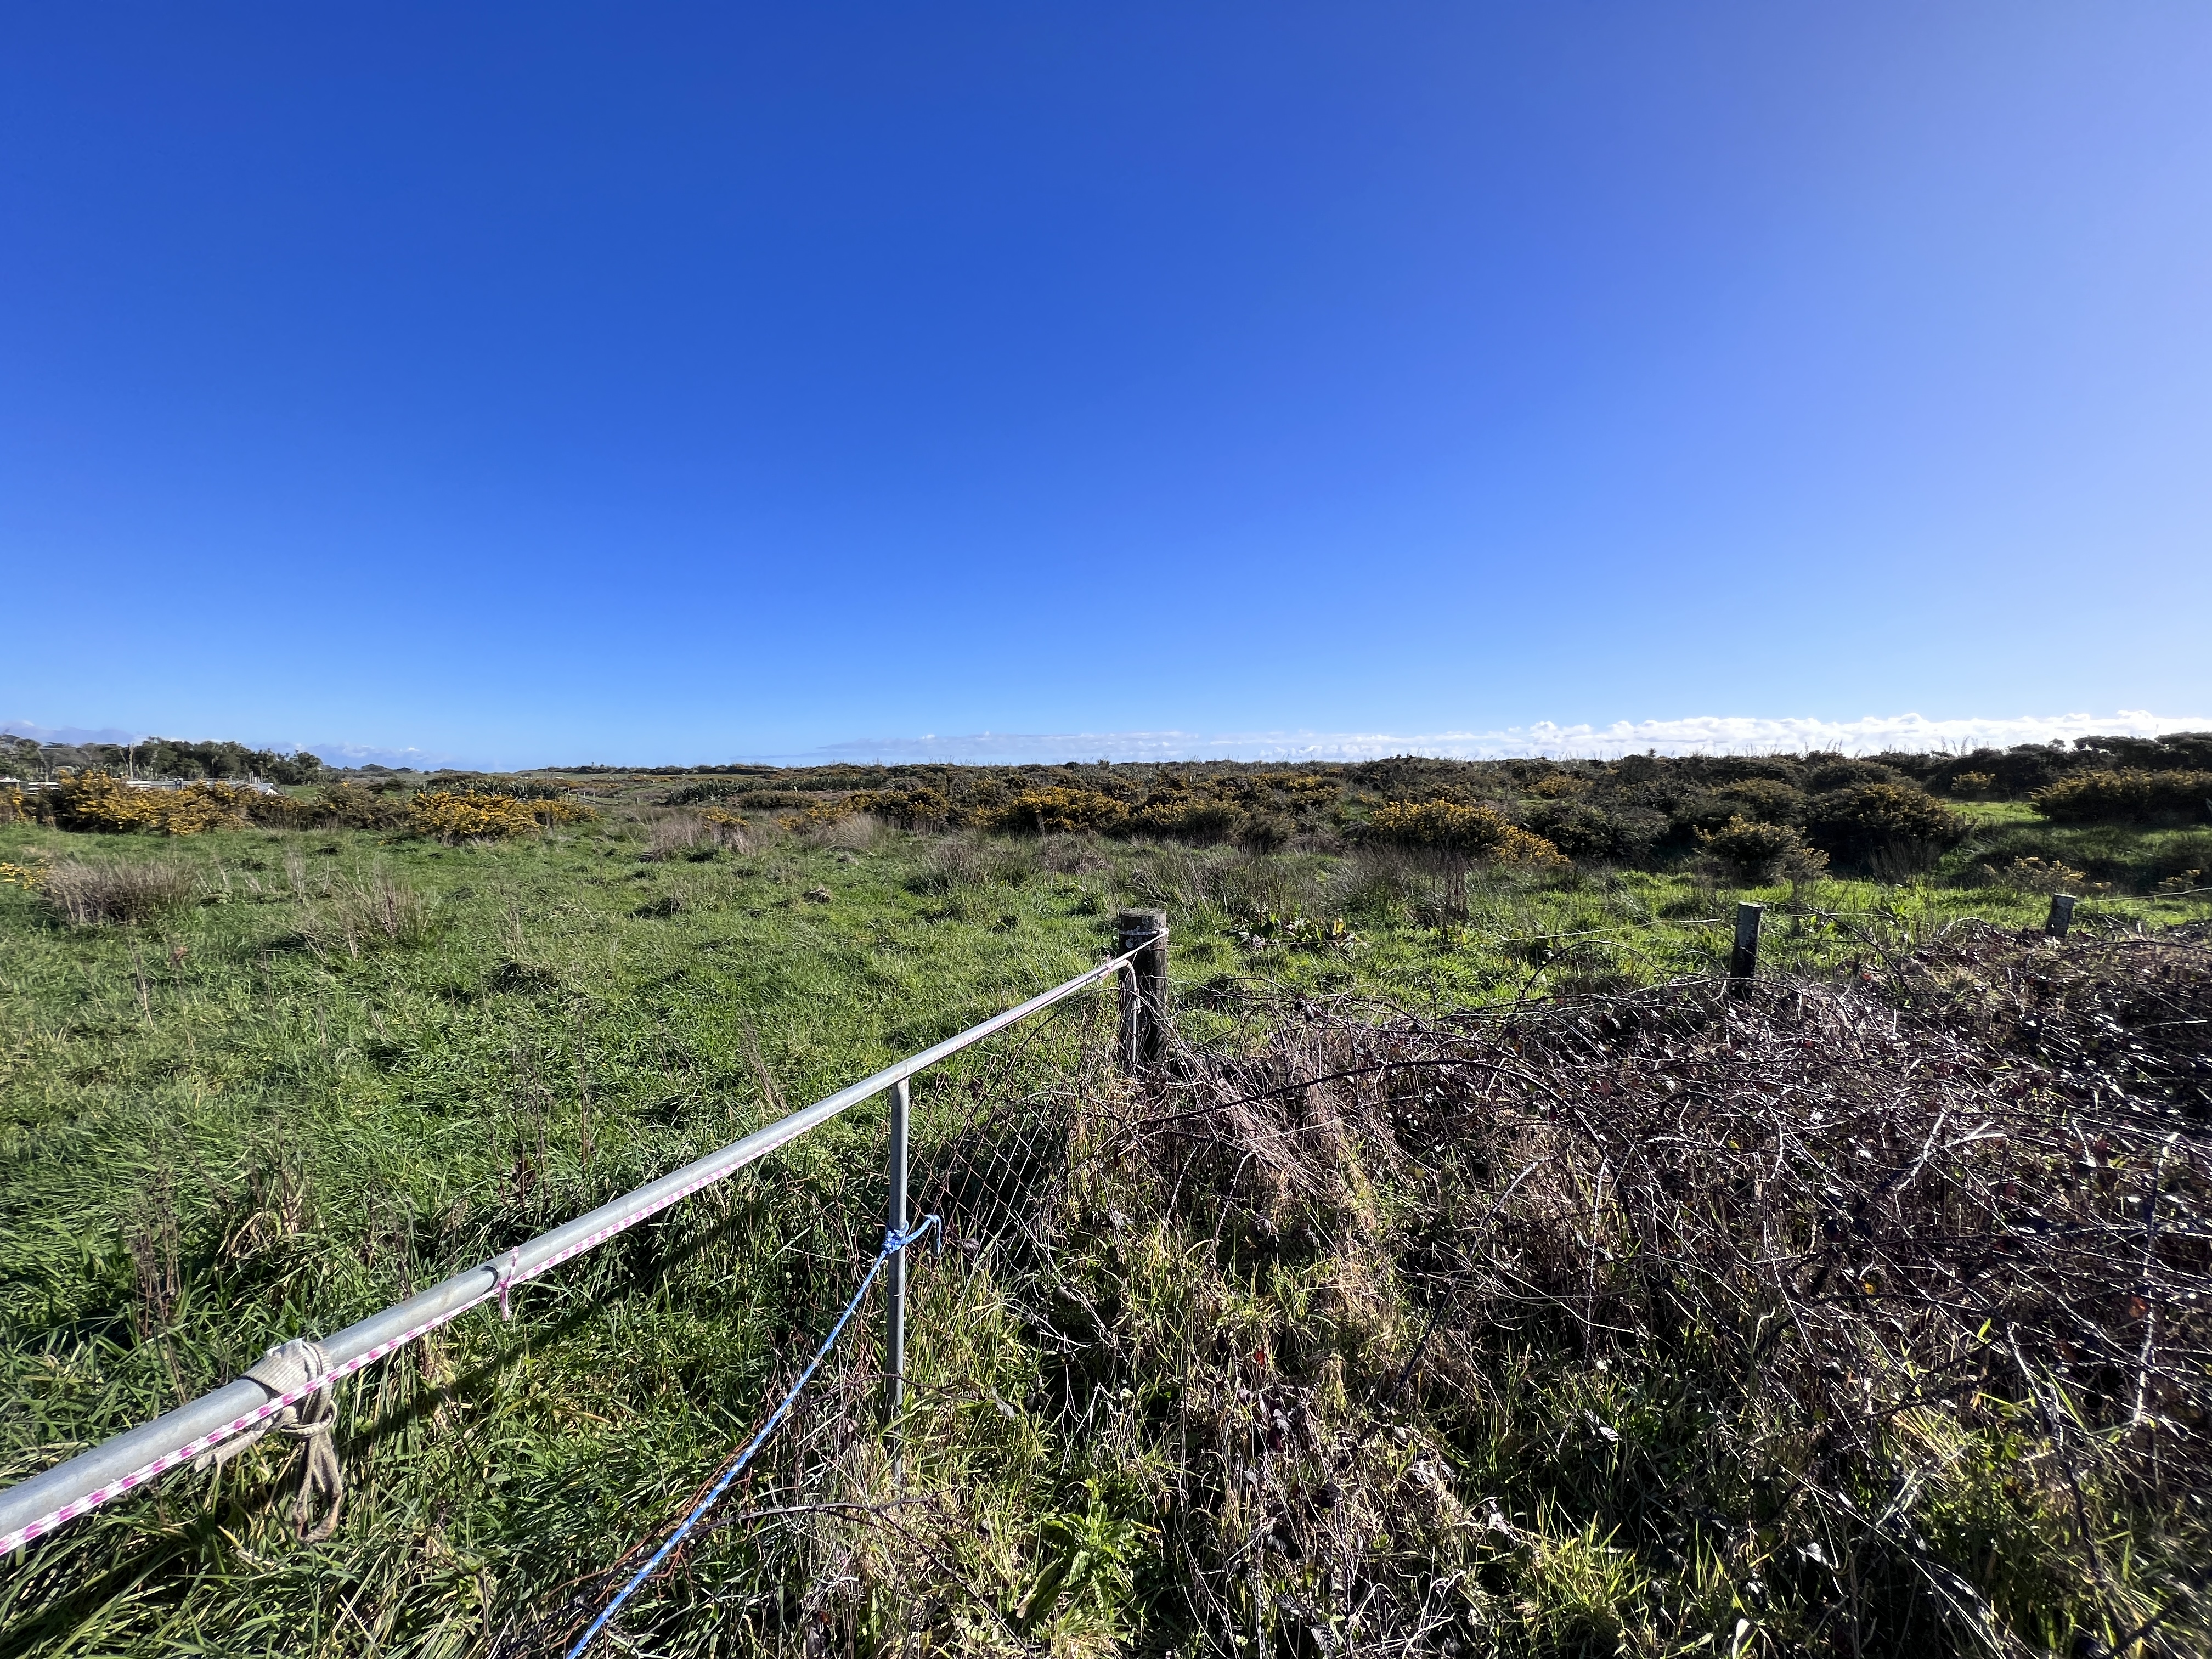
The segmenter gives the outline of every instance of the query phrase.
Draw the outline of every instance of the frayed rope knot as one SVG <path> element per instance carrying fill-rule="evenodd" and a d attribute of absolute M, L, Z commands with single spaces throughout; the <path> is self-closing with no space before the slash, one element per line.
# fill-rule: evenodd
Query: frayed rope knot
<path fill-rule="evenodd" d="M 343 1473 L 335 1448 L 336 1404 L 331 1389 L 316 1389 L 194 1460 L 194 1468 L 220 1468 L 273 1430 L 305 1441 L 305 1463 L 292 1515 L 301 1538 L 312 1543 L 327 1540 L 337 1529 L 344 1498 Z M 330 1364 L 319 1343 L 302 1337 L 273 1347 L 244 1375 L 279 1398 L 322 1379 Z M 310 1528 L 309 1518 L 319 1504 L 324 1508 L 323 1518 Z"/>
<path fill-rule="evenodd" d="M 501 1261 L 496 1271 L 495 1287 L 501 1320 L 511 1321 L 510 1292 L 519 1270 L 520 1249 L 518 1245 Z"/>

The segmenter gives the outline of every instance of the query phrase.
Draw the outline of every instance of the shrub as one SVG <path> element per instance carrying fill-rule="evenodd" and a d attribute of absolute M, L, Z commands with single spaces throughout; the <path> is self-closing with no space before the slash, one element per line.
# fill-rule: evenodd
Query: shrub
<path fill-rule="evenodd" d="M 1553 842 L 1565 856 L 1576 860 L 1608 860 L 1617 856 L 1620 848 L 1618 827 L 1610 816 L 1601 808 L 1586 802 L 1551 797 L 1530 811 L 1526 817 L 1528 829 Z"/>
<path fill-rule="evenodd" d="M 806 824 L 826 824 L 861 813 L 908 831 L 940 829 L 952 816 L 952 804 L 939 790 L 926 787 L 913 790 L 858 790 L 831 799 L 797 794 L 796 801 L 807 806 L 801 821 Z M 757 792 L 742 798 L 746 805 L 760 804 L 771 792 Z"/>
<path fill-rule="evenodd" d="M 2125 769 L 2075 773 L 2035 792 L 2031 802 L 2039 814 L 2059 823 L 2135 822 L 2201 818 L 2212 810 L 2212 772 Z"/>
<path fill-rule="evenodd" d="M 67 830 L 112 833 L 152 832 L 179 836 L 245 825 L 252 791 L 204 779 L 174 789 L 132 787 L 100 770 L 70 776 L 53 793 L 57 823 Z"/>
<path fill-rule="evenodd" d="M 45 864 L 27 866 L 0 861 L 0 885 L 15 885 L 32 894 L 42 891 L 51 867 Z"/>
<path fill-rule="evenodd" d="M 1698 841 L 1705 852 L 1720 860 L 1730 875 L 1742 885 L 1765 885 L 1783 878 L 1802 880 L 1816 874 L 1828 864 L 1827 854 L 1808 847 L 1795 827 L 1735 816 L 1717 830 L 1698 830 Z"/>
<path fill-rule="evenodd" d="M 468 839 L 502 839 L 532 833 L 539 829 L 539 818 L 532 804 L 508 795 L 465 793 L 428 789 L 413 796 L 406 804 L 406 825 L 412 833 L 450 842 Z"/>
<path fill-rule="evenodd" d="M 256 792 L 244 804 L 248 822 L 258 827 L 287 830 L 303 830 L 317 826 L 321 816 L 317 803 L 307 798 L 281 794 L 263 794 Z"/>
<path fill-rule="evenodd" d="M 268 812 L 271 828 L 348 828 L 367 830 L 392 830 L 408 827 L 410 797 L 398 792 L 374 790 L 349 780 L 327 787 L 314 799 L 258 797 L 259 810 Z M 274 803 L 285 799 L 293 804 L 280 808 Z"/>
<path fill-rule="evenodd" d="M 1802 823 L 1808 804 L 1804 795 L 1786 783 L 1767 779 L 1751 779 L 1726 785 L 1714 793 L 1723 799 L 1736 804 L 1744 817 L 1753 822 L 1773 825 Z"/>
<path fill-rule="evenodd" d="M 1297 828 L 1295 821 L 1279 814 L 1243 815 L 1235 829 L 1235 839 L 1239 846 L 1255 853 L 1278 852 L 1289 844 Z"/>
<path fill-rule="evenodd" d="M 748 810 L 763 811 L 806 807 L 818 800 L 820 796 L 799 791 L 761 787 L 750 780 L 712 780 L 678 787 L 662 798 L 662 805 L 678 806 L 731 800 Z"/>
<path fill-rule="evenodd" d="M 1996 792 L 1997 780 L 1994 774 L 1977 771 L 1966 771 L 1956 774 L 1950 780 L 1948 786 L 1949 793 L 1960 798 L 1978 799 L 1985 799 Z"/>
<path fill-rule="evenodd" d="M 1822 793 L 1877 784 L 1901 785 L 1905 782 L 1895 770 L 1877 763 L 1832 755 L 1808 757 L 1814 763 L 1807 776 L 1806 787 L 1814 793 Z"/>
<path fill-rule="evenodd" d="M 1844 787 L 1814 799 L 1808 817 L 1809 840 L 1832 856 L 1854 864 L 1887 860 L 1916 860 L 1956 844 L 1968 833 L 1966 823 L 1916 785 L 1876 782 Z"/>
<path fill-rule="evenodd" d="M 2061 860 L 2027 855 L 2014 860 L 2002 866 L 1982 866 L 1984 874 L 1992 884 L 2025 893 L 2048 894 L 2067 892 L 2076 894 L 2109 890 L 2109 884 L 2091 882 L 2085 872 L 2069 867 Z"/>
<path fill-rule="evenodd" d="M 1025 834 L 1068 833 L 1117 829 L 1129 814 L 1121 802 L 1100 792 L 1079 787 L 1062 786 L 1027 792 L 988 810 L 983 816 L 983 827 L 1002 833 Z"/>
<path fill-rule="evenodd" d="M 40 889 L 48 903 L 70 922 L 80 926 L 146 921 L 190 905 L 198 890 L 195 872 L 181 866 L 165 863 L 95 865 L 70 861 L 48 866 L 40 873 Z"/>
<path fill-rule="evenodd" d="M 1534 866 L 1565 863 L 1553 842 L 1525 830 L 1491 808 L 1434 800 L 1422 803 L 1387 803 L 1376 808 L 1362 828 L 1362 838 L 1377 843 L 1478 861 Z"/>
<path fill-rule="evenodd" d="M 1246 814 L 1232 802 L 1200 798 L 1182 797 L 1148 802 L 1116 827 L 1123 833 L 1144 835 L 1206 844 L 1220 843 L 1237 836 L 1245 822 Z"/>

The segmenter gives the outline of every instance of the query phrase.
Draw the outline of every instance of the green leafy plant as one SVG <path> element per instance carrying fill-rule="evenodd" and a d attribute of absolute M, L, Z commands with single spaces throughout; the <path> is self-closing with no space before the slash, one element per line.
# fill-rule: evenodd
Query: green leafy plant
<path fill-rule="evenodd" d="M 1828 854 L 1808 845 L 1799 832 L 1790 825 L 1754 820 L 1739 815 L 1731 817 L 1718 830 L 1698 830 L 1698 842 L 1705 852 L 1720 860 L 1726 871 L 1742 885 L 1765 885 L 1781 878 L 1806 879 L 1818 874 L 1828 863 Z"/>
<path fill-rule="evenodd" d="M 1558 848 L 1549 841 L 1521 828 L 1492 808 L 1432 799 L 1419 803 L 1391 802 L 1377 807 L 1364 826 L 1364 838 L 1375 843 L 1437 854 L 1474 861 L 1535 866 L 1565 863 Z"/>
<path fill-rule="evenodd" d="M 1885 782 L 1850 785 L 1816 797 L 1808 811 L 1808 836 L 1814 844 L 1839 860 L 1862 865 L 1886 856 L 1924 861 L 1964 839 L 1969 828 L 1966 821 L 1916 785 Z"/>
<path fill-rule="evenodd" d="M 2123 769 L 2076 773 L 2059 780 L 2032 795 L 2031 803 L 2040 815 L 2059 823 L 2136 823 L 2202 821 L 2212 814 L 2212 772 Z"/>

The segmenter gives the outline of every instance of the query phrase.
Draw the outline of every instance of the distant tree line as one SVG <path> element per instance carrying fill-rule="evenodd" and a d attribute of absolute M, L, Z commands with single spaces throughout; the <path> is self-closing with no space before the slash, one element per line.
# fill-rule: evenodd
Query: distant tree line
<path fill-rule="evenodd" d="M 298 785 L 316 781 L 325 771 L 323 761 L 307 750 L 283 752 L 249 748 L 234 741 L 196 741 L 155 737 L 133 744 L 44 744 L 28 738 L 0 735 L 0 767 L 26 779 L 49 779 L 70 773 L 99 770 L 118 776 L 151 780 L 209 780 L 241 781 L 255 778 L 279 784 Z"/>

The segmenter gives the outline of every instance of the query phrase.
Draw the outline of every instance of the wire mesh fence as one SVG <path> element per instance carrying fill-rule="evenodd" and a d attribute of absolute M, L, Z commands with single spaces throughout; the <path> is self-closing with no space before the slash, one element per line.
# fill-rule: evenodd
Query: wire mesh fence
<path fill-rule="evenodd" d="M 1712 981 L 1449 1016 L 1248 994 L 1232 1038 L 1180 1052 L 1139 1091 L 1099 1061 L 1111 1042 L 1095 1013 L 1064 1012 L 1054 1079 L 1006 1054 L 942 1086 L 916 1190 L 952 1218 L 915 1384 L 914 1480 L 888 1479 L 872 1430 L 868 1361 L 856 1359 L 745 1510 L 760 1528 L 749 1639 L 774 1652 L 1073 1650 L 1130 1640 L 1227 1654 L 1413 1654 L 1688 1646 L 1715 1632 L 1717 1650 L 2025 1653 L 2027 1643 L 2180 1656 L 2202 1650 L 2212 1366 L 2212 951 L 2191 934 L 2049 942 L 1971 927 L 1880 952 L 1842 981 L 1771 981 L 1735 999 Z M 988 1312 L 1008 1323 L 1014 1356 L 959 1335 Z"/>

